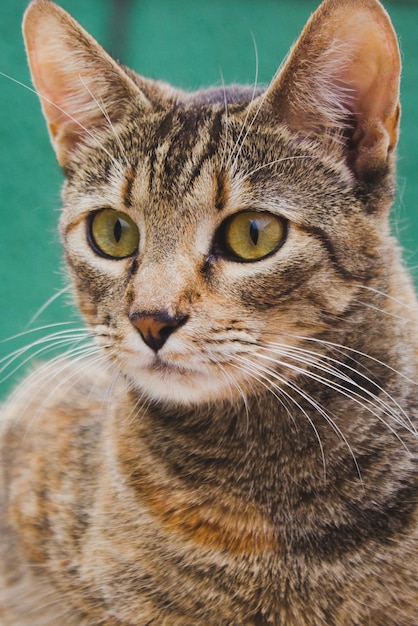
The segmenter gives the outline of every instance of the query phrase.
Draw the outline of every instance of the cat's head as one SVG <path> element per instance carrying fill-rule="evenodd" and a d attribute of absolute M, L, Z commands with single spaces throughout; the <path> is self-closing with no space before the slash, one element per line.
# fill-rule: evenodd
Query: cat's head
<path fill-rule="evenodd" d="M 26 13 L 24 31 L 34 83 L 40 95 L 54 148 L 66 176 L 61 228 L 67 262 L 74 279 L 80 307 L 100 343 L 134 386 L 154 399 L 184 403 L 231 398 L 273 385 L 299 373 L 291 358 L 306 339 L 334 332 L 341 337 L 352 322 L 353 302 L 359 285 L 384 280 L 392 243 L 388 234 L 387 215 L 392 198 L 391 166 L 398 133 L 399 53 L 390 20 L 377 0 L 326 0 L 314 15 L 279 73 L 264 92 L 244 87 L 216 88 L 189 94 L 143 78 L 116 64 L 72 18 L 49 0 L 34 0 Z"/>

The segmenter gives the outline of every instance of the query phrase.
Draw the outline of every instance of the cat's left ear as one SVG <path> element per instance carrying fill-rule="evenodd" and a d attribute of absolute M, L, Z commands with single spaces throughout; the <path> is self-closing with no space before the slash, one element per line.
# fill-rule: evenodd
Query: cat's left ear
<path fill-rule="evenodd" d="M 125 115 L 128 106 L 134 102 L 143 107 L 149 106 L 149 102 L 142 92 L 122 69 L 77 22 L 60 7 L 48 0 L 33 0 L 25 13 L 23 28 L 29 63 L 34 84 L 41 99 L 42 108 L 47 121 L 52 143 L 61 166 L 65 167 L 71 153 L 81 142 L 92 139 L 100 128 L 115 124 Z"/>
<path fill-rule="evenodd" d="M 366 179 L 386 170 L 391 155 L 397 143 L 400 107 L 399 103 L 400 57 L 397 39 L 389 17 L 378 0 L 325 0 L 313 15 L 280 71 L 264 95 L 265 100 L 260 111 L 270 120 L 283 121 L 304 136 L 315 136 L 322 141 L 334 146 L 342 145 L 348 164 L 359 179 Z M 252 107 L 261 106 L 256 100 Z"/>

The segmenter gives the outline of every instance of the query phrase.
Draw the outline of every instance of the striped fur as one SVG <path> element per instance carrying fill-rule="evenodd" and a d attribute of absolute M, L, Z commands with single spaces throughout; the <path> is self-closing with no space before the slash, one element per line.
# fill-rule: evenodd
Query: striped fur
<path fill-rule="evenodd" d="M 417 532 L 417 434 L 418 304 L 387 220 L 394 193 L 394 157 L 399 121 L 399 52 L 390 20 L 377 0 L 324 0 L 278 74 L 265 90 L 235 86 L 190 94 L 143 78 L 117 65 L 77 23 L 49 0 L 34 0 L 26 13 L 24 28 L 29 59 L 58 160 L 66 173 L 60 228 L 66 261 L 91 342 L 79 331 L 69 355 L 41 366 L 18 387 L 2 410 L 0 529 L 0 619 L 3 626 L 189 626 L 194 624 L 261 626 L 415 626 L 418 622 Z M 225 225 L 236 213 L 252 210 L 278 216 L 284 225 L 281 245 L 260 260 L 244 263 L 225 248 Z M 137 226 L 139 241 L 135 253 L 118 259 L 100 253 L 89 229 L 97 210 L 120 211 Z M 144 322 L 152 333 L 166 332 L 162 346 L 147 343 Z M 54 335 L 62 342 L 71 340 L 70 331 Z"/>

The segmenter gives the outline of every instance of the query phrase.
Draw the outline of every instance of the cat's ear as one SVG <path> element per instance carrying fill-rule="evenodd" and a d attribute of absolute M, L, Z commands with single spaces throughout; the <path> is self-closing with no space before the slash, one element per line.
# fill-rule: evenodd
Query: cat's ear
<path fill-rule="evenodd" d="M 33 82 L 39 94 L 58 161 L 64 168 L 70 153 L 76 145 L 89 137 L 94 137 L 95 131 L 105 125 L 114 124 L 123 116 L 129 103 L 134 100 L 146 107 L 150 104 L 135 84 L 122 69 L 77 22 L 62 9 L 48 0 L 34 0 L 29 6 L 24 17 L 23 30 Z"/>
<path fill-rule="evenodd" d="M 270 119 L 284 120 L 293 129 L 305 136 L 313 134 L 325 141 L 340 142 L 343 146 L 349 165 L 360 180 L 386 170 L 389 158 L 397 142 L 400 107 L 399 102 L 400 56 L 396 36 L 389 18 L 382 6 L 377 0 L 325 0 L 311 18 L 283 66 L 267 91 L 262 109 Z"/>

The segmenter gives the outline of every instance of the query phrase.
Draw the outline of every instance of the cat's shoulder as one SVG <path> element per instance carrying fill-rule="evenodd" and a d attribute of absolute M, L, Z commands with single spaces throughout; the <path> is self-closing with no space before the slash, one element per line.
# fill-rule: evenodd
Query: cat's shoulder
<path fill-rule="evenodd" d="M 50 428 L 59 430 L 66 426 L 70 427 L 103 421 L 103 417 L 110 408 L 109 397 L 121 384 L 120 378 L 115 373 L 111 365 L 103 363 L 92 357 L 80 360 L 60 359 L 56 361 L 36 365 L 1 408 L 0 424 L 7 429 L 19 430 L 23 428 L 38 431 Z"/>

